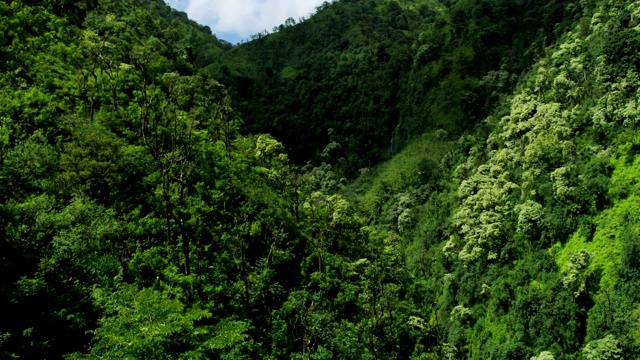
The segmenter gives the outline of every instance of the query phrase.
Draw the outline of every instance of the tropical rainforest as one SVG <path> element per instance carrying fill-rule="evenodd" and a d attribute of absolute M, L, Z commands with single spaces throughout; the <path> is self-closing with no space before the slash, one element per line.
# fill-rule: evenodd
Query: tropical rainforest
<path fill-rule="evenodd" d="M 323 3 L 307 18 L 292 20 L 234 46 L 159 0 L 1 0 L 0 9 L 0 359 L 481 359 L 580 360 L 640 359 L 640 2 L 629 0 L 341 0 Z"/>

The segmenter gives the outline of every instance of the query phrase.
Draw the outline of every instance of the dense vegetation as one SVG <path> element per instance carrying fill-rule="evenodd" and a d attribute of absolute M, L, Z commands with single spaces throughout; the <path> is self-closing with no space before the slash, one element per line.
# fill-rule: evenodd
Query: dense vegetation
<path fill-rule="evenodd" d="M 291 20 L 269 36 L 257 35 L 255 40 L 226 52 L 220 60 L 205 69 L 233 92 L 234 107 L 244 115 L 247 132 L 272 134 L 288 148 L 293 161 L 300 163 L 314 160 L 319 163 L 332 157 L 341 172 L 351 178 L 358 169 L 369 166 L 392 154 L 410 139 L 427 130 L 443 129 L 454 135 L 459 135 L 489 113 L 501 95 L 510 92 L 518 77 L 575 18 L 580 18 L 584 8 L 580 6 L 567 7 L 568 1 L 516 1 L 510 0 L 474 1 L 436 1 L 414 0 L 406 1 L 371 0 L 367 1 L 341 1 L 320 7 L 316 15 L 298 24 Z"/>
<path fill-rule="evenodd" d="M 289 21 L 272 34 L 258 34 L 253 41 L 232 47 L 158 0 L 100 0 L 75 3 L 33 0 L 0 2 L 0 298 L 0 358 L 150 359 L 634 359 L 640 357 L 640 107 L 640 4 L 621 0 L 529 1 L 483 0 L 341 1 L 321 6 L 316 14 L 302 22 Z"/>

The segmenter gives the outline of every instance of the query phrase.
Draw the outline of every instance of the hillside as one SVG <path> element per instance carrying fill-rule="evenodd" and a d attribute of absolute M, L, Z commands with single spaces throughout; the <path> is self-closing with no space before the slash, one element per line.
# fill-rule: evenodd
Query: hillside
<path fill-rule="evenodd" d="M 247 132 L 271 133 L 287 147 L 293 161 L 302 165 L 310 160 L 337 164 L 339 171 L 352 178 L 358 169 L 368 167 L 392 155 L 411 139 L 428 130 L 444 129 L 456 138 L 491 112 L 501 96 L 510 93 L 518 78 L 573 21 L 582 17 L 582 6 L 567 7 L 568 1 L 437 1 L 415 0 L 407 1 L 371 0 L 367 1 L 340 1 L 320 7 L 315 15 L 298 25 L 294 20 L 280 27 L 278 32 L 238 46 L 224 54 L 219 62 L 208 66 L 207 71 L 229 88 L 236 108 L 244 117 Z"/>
<path fill-rule="evenodd" d="M 633 1 L 343 0 L 321 6 L 308 20 L 283 24 L 276 32 L 233 47 L 162 2 L 146 0 L 102 0 L 72 3 L 35 0 L 0 2 L 0 132 L 0 358 L 131 359 L 640 359 L 640 133 L 640 5 Z"/>

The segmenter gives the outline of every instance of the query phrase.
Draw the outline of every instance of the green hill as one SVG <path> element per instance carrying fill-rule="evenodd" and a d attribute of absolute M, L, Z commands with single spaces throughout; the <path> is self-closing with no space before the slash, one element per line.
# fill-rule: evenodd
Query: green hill
<path fill-rule="evenodd" d="M 340 170 L 351 178 L 357 170 L 388 158 L 410 140 L 426 130 L 444 129 L 454 136 L 458 136 L 490 113 L 501 96 L 510 93 L 518 78 L 573 21 L 580 18 L 583 8 L 578 6 L 568 7 L 568 1 L 411 1 L 340 1 L 319 7 L 316 14 L 298 25 L 293 21 L 280 27 L 277 33 L 257 36 L 255 40 L 238 46 L 224 54 L 219 62 L 208 66 L 207 71 L 229 88 L 237 110 L 243 114 L 247 131 L 271 133 L 289 149 L 293 161 L 304 164 L 309 160 L 329 162 L 324 150 L 328 144 L 336 142 L 341 146 L 330 154 Z"/>
<path fill-rule="evenodd" d="M 633 1 L 449 0 L 345 0 L 322 4 L 314 15 L 297 23 L 292 21 L 234 47 L 160 1 L 106 0 L 74 2 L 0 1 L 0 220 L 0 358 L 131 359 L 631 359 L 640 358 L 640 150 L 640 92 L 640 5 Z"/>

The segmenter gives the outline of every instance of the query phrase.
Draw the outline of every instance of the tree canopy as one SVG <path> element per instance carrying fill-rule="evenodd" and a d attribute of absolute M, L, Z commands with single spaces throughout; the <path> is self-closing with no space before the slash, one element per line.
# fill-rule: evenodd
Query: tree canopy
<path fill-rule="evenodd" d="M 309 19 L 292 20 L 241 45 L 231 46 L 181 13 L 156 0 L 100 0 L 92 1 L 15 0 L 0 3 L 0 268 L 0 358 L 131 359 L 633 359 L 640 356 L 640 134 L 638 130 L 640 71 L 640 5 L 633 1 L 345 0 L 322 4 Z"/>

